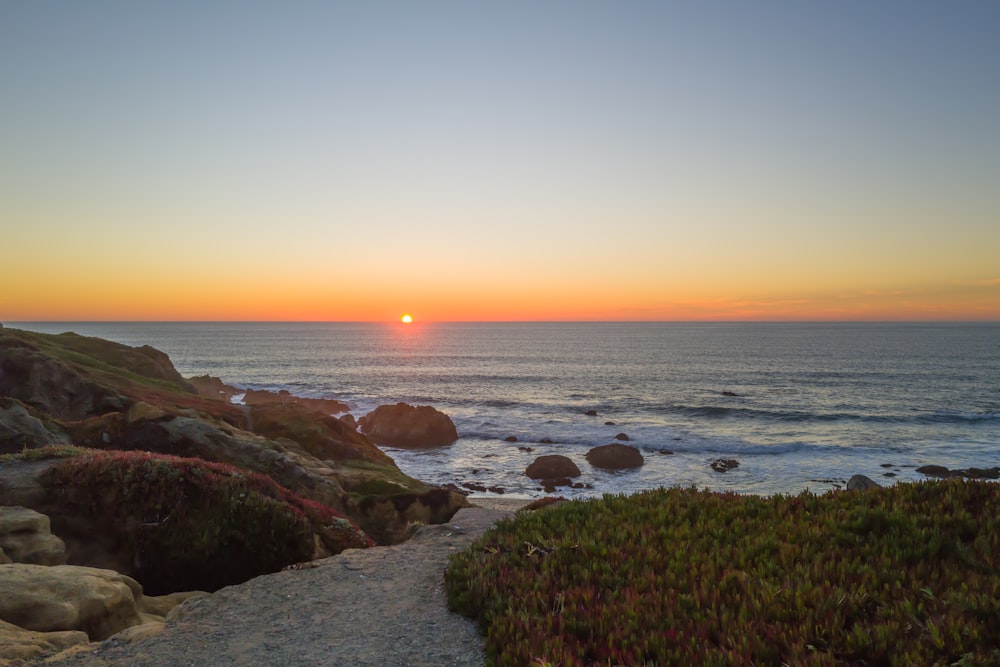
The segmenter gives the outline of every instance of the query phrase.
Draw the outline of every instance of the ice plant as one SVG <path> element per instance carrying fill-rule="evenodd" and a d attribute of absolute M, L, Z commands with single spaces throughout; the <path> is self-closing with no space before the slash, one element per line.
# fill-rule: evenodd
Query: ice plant
<path fill-rule="evenodd" d="M 480 621 L 492 665 L 526 665 L 541 660 L 558 665 L 869 665 L 1000 664 L 1000 485 L 951 480 L 901 485 L 862 493 L 757 497 L 676 488 L 569 503 L 498 524 L 466 552 L 453 557 L 445 579 L 451 607 Z"/>

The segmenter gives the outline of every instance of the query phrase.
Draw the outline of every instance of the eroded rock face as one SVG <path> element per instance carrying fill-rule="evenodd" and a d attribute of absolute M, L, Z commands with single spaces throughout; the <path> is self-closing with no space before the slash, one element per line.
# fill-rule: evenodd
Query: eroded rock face
<path fill-rule="evenodd" d="M 76 645 L 89 643 L 89 637 L 83 631 L 66 631 L 42 632 L 27 630 L 10 623 L 0 620 L 0 654 L 5 659 L 24 660 L 37 658 L 69 648 Z"/>
<path fill-rule="evenodd" d="M 12 562 L 45 565 L 60 565 L 66 563 L 66 549 L 62 540 L 51 534 L 49 518 L 33 510 L 18 506 L 2 506 L 0 510 L 0 548 Z"/>
<path fill-rule="evenodd" d="M 527 467 L 525 473 L 529 478 L 536 479 L 546 479 L 571 478 L 580 476 L 581 472 L 577 465 L 570 458 L 560 455 L 544 455 L 536 458 L 534 462 Z"/>
<path fill-rule="evenodd" d="M 639 467 L 644 464 L 644 458 L 638 449 L 632 446 L 615 444 L 596 447 L 588 451 L 586 457 L 589 463 L 598 468 L 609 470 L 629 469 Z"/>
<path fill-rule="evenodd" d="M 52 424 L 47 424 L 40 419 L 30 413 L 29 409 L 19 401 L 8 398 L 0 398 L 0 453 L 9 453 L 18 452 L 26 448 L 30 449 L 50 445 L 67 444 L 71 441 L 66 434 Z"/>
<path fill-rule="evenodd" d="M 359 420 L 359 429 L 377 444 L 411 448 L 422 448 L 449 445 L 458 440 L 458 433 L 450 417 L 430 406 L 411 406 L 405 403 L 380 406 Z"/>
<path fill-rule="evenodd" d="M 46 566 L 14 563 L 0 566 L 0 619 L 24 629 L 41 632 L 82 631 L 92 640 L 102 640 L 128 627 L 141 623 L 135 601 L 142 593 L 142 588 L 135 580 L 112 571 L 71 565 Z"/>
<path fill-rule="evenodd" d="M 250 406 L 269 405 L 297 405 L 321 412 L 328 415 L 344 413 L 349 410 L 349 405 L 334 399 L 296 397 L 286 390 L 282 390 L 276 393 L 263 390 L 248 389 L 243 399 L 243 403 Z"/>

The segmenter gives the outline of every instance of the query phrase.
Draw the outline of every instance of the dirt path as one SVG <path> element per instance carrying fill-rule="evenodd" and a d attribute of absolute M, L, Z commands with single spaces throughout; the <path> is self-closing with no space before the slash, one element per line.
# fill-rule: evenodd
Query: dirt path
<path fill-rule="evenodd" d="M 184 604 L 161 634 L 123 646 L 110 639 L 94 649 L 51 664 L 79 667 L 213 666 L 377 666 L 381 667 L 430 666 L 482 667 L 483 645 L 473 622 L 447 610 L 442 577 L 449 555 L 465 549 L 483 531 L 512 510 L 477 508 L 459 510 L 449 524 L 421 528 L 410 541 L 396 546 L 347 551 L 338 556 L 314 562 L 316 566 L 264 576 Z"/>

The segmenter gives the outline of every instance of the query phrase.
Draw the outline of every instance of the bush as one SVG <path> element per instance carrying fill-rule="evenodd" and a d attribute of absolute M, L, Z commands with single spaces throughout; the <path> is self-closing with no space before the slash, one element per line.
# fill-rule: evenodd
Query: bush
<path fill-rule="evenodd" d="M 136 569 L 134 575 L 152 593 L 199 589 L 212 591 L 313 558 L 316 534 L 334 554 L 345 548 L 370 546 L 371 541 L 345 518 L 327 507 L 300 497 L 265 476 L 223 464 L 142 452 L 101 452 L 69 459 L 53 466 L 43 474 L 42 483 L 94 518 L 104 517 L 132 554 Z"/>
<path fill-rule="evenodd" d="M 452 557 L 445 584 L 451 608 L 477 619 L 486 636 L 488 658 L 495 665 L 557 665 L 964 665 L 1000 665 L 1000 485 L 951 480 L 902 485 L 861 493 L 762 497 L 673 489 L 571 503 L 501 522 L 465 552 Z"/>

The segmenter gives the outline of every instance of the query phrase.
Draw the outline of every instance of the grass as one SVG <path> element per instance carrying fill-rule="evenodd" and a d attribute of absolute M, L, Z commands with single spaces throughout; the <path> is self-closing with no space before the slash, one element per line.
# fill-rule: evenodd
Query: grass
<path fill-rule="evenodd" d="M 445 578 L 451 608 L 478 620 L 485 637 L 489 662 L 495 665 L 955 665 L 1000 665 L 1000 484 L 949 480 L 907 484 L 861 493 L 764 497 L 671 489 L 564 504 L 499 523 L 467 551 L 452 558 Z"/>

